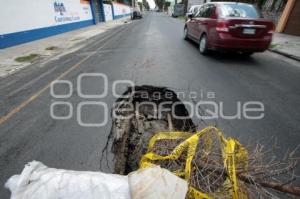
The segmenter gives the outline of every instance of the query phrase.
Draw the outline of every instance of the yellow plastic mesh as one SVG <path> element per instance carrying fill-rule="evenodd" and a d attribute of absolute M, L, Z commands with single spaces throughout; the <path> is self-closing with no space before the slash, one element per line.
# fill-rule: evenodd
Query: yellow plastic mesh
<path fill-rule="evenodd" d="M 238 165 L 244 167 L 244 170 L 247 170 L 248 157 L 248 153 L 246 149 L 236 140 L 231 138 L 226 139 L 222 132 L 218 128 L 210 126 L 200 131 L 193 134 L 185 132 L 160 132 L 154 135 L 150 140 L 147 153 L 141 158 L 140 164 L 140 168 L 145 168 L 154 165 L 153 161 L 176 160 L 179 158 L 183 152 L 187 153 L 185 161 L 185 166 L 184 170 L 177 170 L 172 172 L 178 176 L 183 176 L 185 180 L 189 183 L 189 197 L 197 199 L 213 199 L 213 194 L 205 193 L 198 190 L 194 187 L 190 185 L 191 172 L 192 168 L 192 161 L 195 155 L 198 143 L 200 138 L 208 134 L 213 131 L 215 131 L 220 142 L 224 167 L 226 171 L 228 177 L 222 185 L 224 190 L 234 199 L 247 199 L 247 194 L 239 189 L 239 182 L 237 176 L 236 170 Z M 157 154 L 152 151 L 157 141 L 162 140 L 175 140 L 177 139 L 183 139 L 184 141 L 177 145 L 169 155 L 163 156 Z M 207 138 L 209 139 L 205 139 L 204 144 L 205 150 L 210 150 L 212 146 L 211 139 Z"/>

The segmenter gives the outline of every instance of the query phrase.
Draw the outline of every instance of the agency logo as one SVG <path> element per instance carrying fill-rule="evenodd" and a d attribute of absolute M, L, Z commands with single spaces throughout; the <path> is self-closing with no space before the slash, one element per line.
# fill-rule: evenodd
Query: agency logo
<path fill-rule="evenodd" d="M 168 99 L 172 93 L 166 93 L 166 96 L 161 96 L 161 92 L 154 92 L 151 96 L 158 101 L 161 100 L 160 103 L 148 101 L 150 93 L 138 91 L 139 95 L 146 100 L 142 102 L 131 102 L 117 101 L 107 105 L 105 98 L 111 95 L 115 98 L 128 98 L 121 92 L 122 88 L 135 87 L 134 82 L 127 80 L 121 80 L 109 81 L 107 75 L 102 73 L 82 73 L 77 78 L 76 83 L 66 80 L 56 80 L 51 83 L 50 92 L 52 98 L 52 102 L 50 106 L 50 114 L 53 119 L 58 120 L 66 120 L 75 118 L 80 126 L 87 127 L 102 127 L 108 124 L 110 112 L 113 118 L 122 119 L 129 119 L 134 115 L 130 114 L 126 115 L 120 114 L 120 110 L 126 112 L 133 112 L 135 106 L 137 110 L 141 110 L 143 106 L 152 107 L 155 112 L 152 116 L 153 119 L 163 119 L 164 112 L 171 112 L 174 119 L 187 119 L 192 118 L 201 120 L 214 120 L 218 119 L 233 120 L 240 120 L 242 119 L 255 120 L 263 119 L 265 108 L 263 103 L 259 101 L 238 101 L 228 104 L 222 101 L 217 101 L 215 98 L 216 94 L 212 91 L 206 92 L 198 92 L 194 91 L 182 92 L 176 92 L 175 95 L 182 100 L 179 102 L 164 101 L 160 99 Z M 182 106 L 182 103 L 190 113 L 186 116 L 177 115 L 177 106 Z M 89 86 L 91 82 L 100 85 L 98 91 L 90 90 Z M 72 103 L 71 97 L 75 94 L 81 100 L 77 103 Z M 124 107 L 121 109 L 113 109 L 111 112 L 109 107 Z M 230 106 L 230 111 L 224 108 Z M 96 117 L 87 117 L 87 115 L 92 115 Z M 94 120 L 98 116 L 100 117 Z"/>
<path fill-rule="evenodd" d="M 55 1 L 54 4 L 54 8 L 55 12 L 60 13 L 61 16 L 63 16 L 66 11 L 66 9 L 63 3 L 61 2 Z"/>

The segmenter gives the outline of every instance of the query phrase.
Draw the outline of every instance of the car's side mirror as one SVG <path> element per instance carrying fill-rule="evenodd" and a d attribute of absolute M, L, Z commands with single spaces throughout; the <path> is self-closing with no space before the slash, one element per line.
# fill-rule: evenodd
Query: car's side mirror
<path fill-rule="evenodd" d="M 193 14 L 191 13 L 187 13 L 187 17 L 190 19 L 193 18 Z"/>

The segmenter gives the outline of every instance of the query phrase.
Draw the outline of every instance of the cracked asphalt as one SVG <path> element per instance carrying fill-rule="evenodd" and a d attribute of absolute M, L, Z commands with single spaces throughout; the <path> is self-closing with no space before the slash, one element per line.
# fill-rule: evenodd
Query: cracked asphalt
<path fill-rule="evenodd" d="M 109 111 L 115 99 L 112 90 L 113 83 L 118 80 L 129 80 L 138 85 L 147 84 L 157 86 L 164 86 L 180 93 L 181 100 L 192 101 L 186 97 L 192 92 L 197 95 L 197 100 L 207 100 L 207 93 L 214 93 L 213 101 L 218 104 L 223 103 L 224 113 L 228 115 L 234 115 L 237 111 L 237 103 L 243 104 L 249 101 L 258 101 L 264 103 L 264 118 L 259 120 L 239 119 L 218 119 L 201 121 L 198 117 L 193 117 L 195 123 L 202 127 L 209 124 L 214 124 L 221 128 L 226 135 L 239 138 L 243 144 L 254 143 L 259 140 L 268 146 L 273 143 L 273 138 L 278 139 L 278 156 L 282 155 L 288 148 L 292 149 L 300 143 L 300 63 L 268 52 L 256 54 L 248 58 L 242 57 L 236 54 L 214 53 L 208 56 L 203 56 L 199 54 L 196 44 L 182 39 L 183 21 L 158 13 L 150 13 L 143 18 L 105 32 L 90 39 L 87 46 L 77 51 L 45 64 L 36 63 L 16 73 L 5 78 L 0 78 L 0 198 L 9 198 L 9 192 L 2 187 L 7 179 L 13 174 L 20 173 L 27 162 L 34 160 L 38 160 L 51 167 L 76 170 L 89 170 L 96 171 L 100 169 L 101 152 L 107 140 L 111 125 L 108 110 L 107 125 L 100 127 L 86 127 L 78 124 L 78 107 L 83 102 L 99 102 L 107 104 Z M 108 94 L 100 98 L 90 98 L 86 99 L 78 95 L 78 76 L 84 73 L 101 73 L 106 75 L 108 79 Z M 81 118 L 84 123 L 93 123 L 105 120 L 105 113 L 101 106 L 82 106 Z M 50 82 L 57 79 L 71 81 L 73 87 L 68 98 L 60 98 L 50 95 Z M 104 92 L 104 85 L 99 77 L 84 78 L 81 89 L 83 94 L 98 93 Z M 55 115 L 66 116 L 69 112 L 70 104 L 73 108 L 73 114 L 69 119 L 59 120 L 53 119 L 50 114 L 51 104 L 56 102 L 68 102 L 68 106 L 58 105 L 55 110 Z M 66 83 L 54 86 L 56 95 L 69 94 L 69 88 Z M 108 164 L 102 164 L 101 169 L 106 172 L 110 172 L 112 167 L 111 158 L 109 154 Z M 121 86 L 116 89 L 118 93 L 125 91 L 125 87 Z"/>

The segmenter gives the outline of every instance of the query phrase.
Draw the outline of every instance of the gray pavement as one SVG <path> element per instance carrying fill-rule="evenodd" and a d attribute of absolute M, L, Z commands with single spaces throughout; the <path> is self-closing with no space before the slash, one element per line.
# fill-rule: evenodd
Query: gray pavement
<path fill-rule="evenodd" d="M 279 153 L 298 145 L 300 140 L 300 64 L 269 52 L 254 55 L 249 58 L 241 57 L 235 54 L 214 53 L 209 56 L 200 55 L 196 45 L 182 39 L 183 22 L 162 14 L 152 13 L 139 20 L 125 26 L 121 26 L 89 39 L 89 45 L 77 51 L 47 63 L 40 67 L 41 63 L 36 63 L 14 74 L 0 80 L 0 184 L 2 185 L 9 176 L 20 172 L 25 164 L 32 160 L 42 161 L 48 166 L 66 169 L 85 170 L 91 170 L 95 171 L 100 169 L 101 152 L 106 142 L 110 129 L 110 121 L 105 127 L 83 127 L 78 124 L 75 116 L 68 120 L 55 120 L 50 117 L 50 104 L 55 101 L 64 101 L 72 103 L 75 111 L 78 103 L 86 100 L 78 96 L 77 89 L 74 90 L 71 97 L 67 99 L 58 99 L 51 97 L 48 84 L 53 80 L 58 78 L 71 81 L 76 89 L 77 77 L 83 73 L 103 73 L 107 75 L 110 87 L 114 80 L 133 80 L 137 85 L 147 84 L 169 87 L 178 92 L 196 91 L 199 95 L 214 91 L 215 95 L 214 101 L 223 103 L 227 114 L 234 114 L 237 110 L 236 106 L 237 102 L 260 101 L 265 105 L 265 117 L 260 120 L 237 119 L 233 120 L 216 119 L 205 123 L 215 124 L 223 130 L 226 135 L 239 138 L 243 144 L 257 140 L 268 143 L 274 135 L 278 139 Z M 84 121 L 92 122 L 104 120 L 100 110 L 94 107 L 84 111 L 82 117 Z M 103 83 L 95 81 L 86 81 L 84 87 L 86 92 L 101 92 L 103 88 Z M 110 109 L 114 99 L 110 90 L 107 96 L 102 99 L 88 99 L 88 101 L 101 101 L 107 103 Z M 10 193 L 0 187 L 0 198 L 8 198 Z M 66 114 L 67 110 L 61 107 L 57 114 Z M 194 118 L 195 123 L 203 127 L 204 123 Z M 103 171 L 109 172 L 110 168 L 102 164 Z M 66 87 L 59 87 L 58 91 L 63 94 Z"/>
<path fill-rule="evenodd" d="M 300 36 L 297 36 L 279 33 L 274 33 L 274 35 L 272 43 L 270 47 L 270 50 L 273 52 L 278 53 L 293 59 L 300 61 Z"/>

